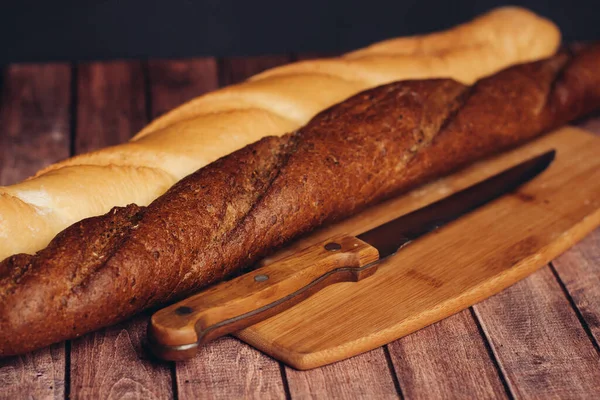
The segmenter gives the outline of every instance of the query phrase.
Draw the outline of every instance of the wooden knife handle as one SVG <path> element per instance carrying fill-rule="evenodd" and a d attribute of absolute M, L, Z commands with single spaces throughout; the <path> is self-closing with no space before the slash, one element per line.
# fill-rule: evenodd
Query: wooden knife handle
<path fill-rule="evenodd" d="M 204 291 L 156 312 L 152 317 L 148 329 L 149 343 L 154 353 L 160 358 L 168 360 L 182 360 L 191 358 L 196 354 L 198 346 L 219 337 L 245 328 L 280 312 L 300 302 L 321 289 L 334 283 L 348 281 L 358 281 L 373 274 L 377 267 L 379 256 L 377 249 L 352 236 L 337 236 L 307 248 L 273 263 L 231 280 L 215 285 Z"/>

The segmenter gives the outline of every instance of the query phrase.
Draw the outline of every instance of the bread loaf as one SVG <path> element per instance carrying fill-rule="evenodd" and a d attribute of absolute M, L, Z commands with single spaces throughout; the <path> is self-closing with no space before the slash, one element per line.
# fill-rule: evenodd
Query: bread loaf
<path fill-rule="evenodd" d="M 367 90 L 317 115 L 305 127 L 281 137 L 269 136 L 220 159 L 186 177 L 147 207 L 132 205 L 115 208 L 106 215 L 82 220 L 59 234 L 48 247 L 33 256 L 22 254 L 10 257 L 0 264 L 0 356 L 20 353 L 85 333 L 124 319 L 145 308 L 168 302 L 201 288 L 252 262 L 297 236 L 324 223 L 350 215 L 361 208 L 478 159 L 515 145 L 600 107 L 600 44 L 581 49 L 575 56 L 565 51 L 542 61 L 512 67 L 469 87 L 451 79 L 401 81 Z"/>
<path fill-rule="evenodd" d="M 127 143 L 75 157 L 50 166 L 25 182 L 0 188 L 0 260 L 12 254 L 20 252 L 32 253 L 42 248 L 62 229 L 83 218 L 106 213 L 111 207 L 131 203 L 146 205 L 165 191 L 178 180 L 199 168 L 262 137 L 272 135 L 279 136 L 298 128 L 320 111 L 362 90 L 389 82 L 411 78 L 450 77 L 467 84 L 512 64 L 547 57 L 555 51 L 560 41 L 559 31 L 552 23 L 521 8 L 501 8 L 448 31 L 421 36 L 388 40 L 338 58 L 299 62 L 265 72 L 243 83 L 199 97 L 155 120 Z"/>

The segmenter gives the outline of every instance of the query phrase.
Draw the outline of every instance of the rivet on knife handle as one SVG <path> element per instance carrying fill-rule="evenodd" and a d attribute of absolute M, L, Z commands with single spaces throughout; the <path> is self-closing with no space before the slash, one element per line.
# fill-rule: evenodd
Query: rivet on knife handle
<path fill-rule="evenodd" d="M 196 354 L 198 346 L 219 337 L 242 329 L 263 320 L 296 304 L 325 287 L 334 283 L 348 281 L 358 281 L 373 274 L 377 268 L 379 256 L 377 249 L 352 236 L 338 236 L 312 246 L 274 263 L 229 281 L 214 286 L 209 289 L 159 311 L 152 316 L 148 330 L 149 341 L 152 349 L 158 357 L 168 360 L 178 360 L 189 359 Z"/>

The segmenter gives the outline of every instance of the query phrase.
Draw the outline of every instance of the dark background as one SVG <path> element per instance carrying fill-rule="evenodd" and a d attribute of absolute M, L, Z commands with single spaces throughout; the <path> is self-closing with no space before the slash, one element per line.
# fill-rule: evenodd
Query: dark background
<path fill-rule="evenodd" d="M 206 55 L 227 56 L 316 51 L 325 52 L 352 49 L 386 38 L 443 29 L 467 20 L 496 6 L 507 4 L 516 4 L 525 6 L 555 21 L 561 27 L 565 41 L 600 39 L 600 0 L 586 1 L 533 0 L 508 3 L 490 0 L 477 1 L 387 0 L 336 0 L 328 1 L 306 0 L 291 1 L 179 0 L 105 0 L 3 1 L 0 7 L 0 64 L 18 61 L 82 60 L 146 57 L 186 57 Z"/>

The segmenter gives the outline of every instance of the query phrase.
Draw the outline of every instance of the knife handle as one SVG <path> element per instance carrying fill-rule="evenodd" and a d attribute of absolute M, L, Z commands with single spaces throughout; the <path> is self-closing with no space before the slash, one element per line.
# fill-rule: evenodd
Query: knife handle
<path fill-rule="evenodd" d="M 154 353 L 160 358 L 167 360 L 182 360 L 194 357 L 198 346 L 224 335 L 235 332 L 270 317 L 298 303 L 327 286 L 335 283 L 349 281 L 358 281 L 371 275 L 376 271 L 379 257 L 377 249 L 352 236 L 337 236 L 307 248 L 273 263 L 231 280 L 215 285 L 204 291 L 156 312 L 151 318 L 148 328 L 149 343 Z"/>

